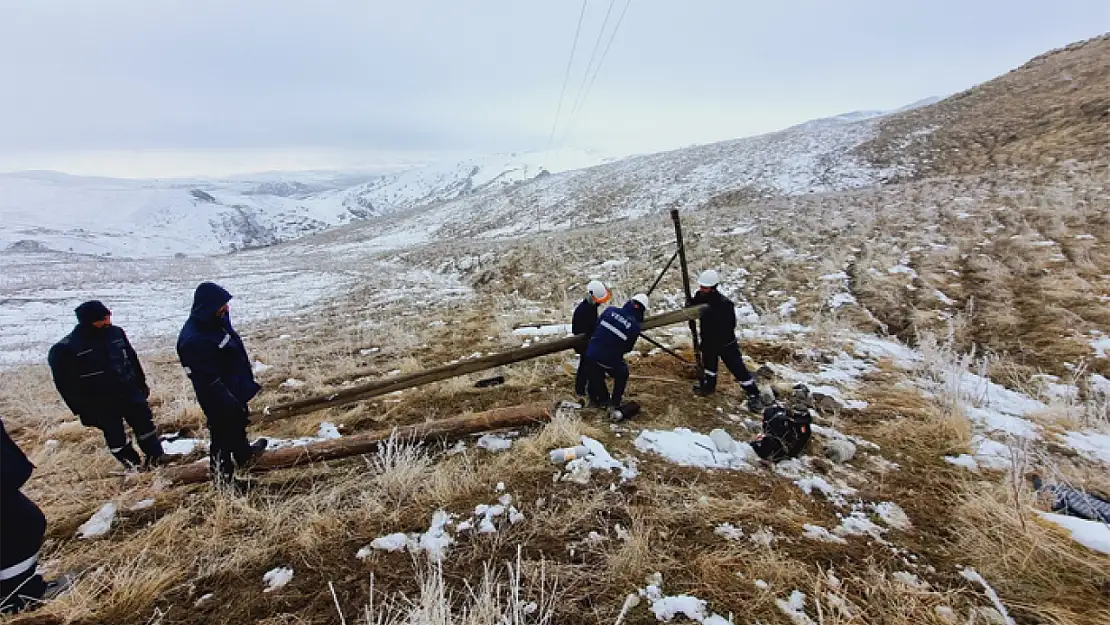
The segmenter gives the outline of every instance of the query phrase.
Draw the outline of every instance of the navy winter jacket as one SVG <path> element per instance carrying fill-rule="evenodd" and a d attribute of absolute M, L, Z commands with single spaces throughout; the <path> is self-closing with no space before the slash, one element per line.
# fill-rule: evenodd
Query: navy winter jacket
<path fill-rule="evenodd" d="M 216 312 L 233 297 L 220 286 L 207 282 L 197 286 L 190 316 L 179 335 L 177 349 L 180 361 L 191 381 L 202 409 L 208 419 L 248 418 L 247 404 L 261 388 L 254 380 L 251 364 L 241 338 L 232 327 L 229 316 L 217 317 Z"/>
<path fill-rule="evenodd" d="M 708 307 L 700 314 L 701 326 L 701 336 L 704 347 L 710 350 L 722 348 L 736 341 L 735 332 L 736 323 L 735 306 L 729 299 L 714 289 L 708 292 L 699 291 L 694 295 L 691 305 L 708 304 Z"/>
<path fill-rule="evenodd" d="M 74 414 L 91 417 L 116 408 L 122 403 L 139 403 L 145 401 L 149 393 L 144 373 L 138 358 L 124 331 L 115 325 L 99 328 L 81 323 L 67 336 L 50 349 L 48 360 L 56 387 L 66 404 Z"/>
<path fill-rule="evenodd" d="M 18 492 L 31 476 L 34 467 L 21 449 L 11 438 L 4 427 L 3 422 L 0 420 L 0 496 L 5 499 Z"/>
<path fill-rule="evenodd" d="M 621 308 L 609 307 L 600 316 L 595 330 L 589 342 L 586 355 L 590 359 L 603 364 L 614 364 L 623 361 L 623 356 L 634 348 L 641 330 L 641 323 L 643 319 L 643 311 L 631 300 Z"/>
<path fill-rule="evenodd" d="M 591 338 L 598 322 L 598 306 L 594 301 L 592 297 L 588 297 L 580 302 L 573 313 L 571 334 L 578 335 L 585 335 Z M 576 348 L 576 353 L 584 354 L 586 350 L 585 346 Z"/>

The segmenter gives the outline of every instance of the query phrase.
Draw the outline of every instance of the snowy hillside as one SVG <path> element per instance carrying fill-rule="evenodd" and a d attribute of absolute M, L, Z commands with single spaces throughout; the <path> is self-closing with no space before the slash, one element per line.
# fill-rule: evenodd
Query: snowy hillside
<path fill-rule="evenodd" d="M 178 253 L 205 254 L 269 245 L 356 219 L 342 207 L 341 190 L 322 183 L 307 184 L 293 179 L 276 183 L 269 181 L 147 181 L 76 177 L 50 172 L 31 172 L 0 175 L 0 249 L 12 251 L 54 251 L 129 257 L 171 256 Z"/>
<path fill-rule="evenodd" d="M 853 153 L 856 147 L 876 137 L 884 113 L 870 111 L 811 121 L 775 133 L 623 159 L 593 167 L 533 178 L 526 183 L 513 186 L 497 185 L 375 225 L 377 247 L 391 247 L 463 237 L 516 235 L 536 231 L 562 229 L 644 215 L 674 207 L 689 209 L 751 197 L 804 194 L 852 189 L 878 184 L 902 172 L 899 168 L 879 168 Z"/>
<path fill-rule="evenodd" d="M 398 174 L 378 175 L 351 173 L 304 172 L 237 177 L 232 179 L 142 180 L 79 177 L 53 172 L 24 172 L 0 175 L 0 251 L 25 252 L 52 251 L 139 258 L 218 253 L 271 245 L 363 219 L 504 186 L 536 176 L 599 163 L 602 157 L 575 149 L 555 152 L 519 153 L 478 158 L 411 169 Z"/>
<path fill-rule="evenodd" d="M 562 149 L 550 151 L 503 154 L 408 170 L 376 179 L 350 191 L 344 204 L 351 213 L 367 216 L 382 216 L 403 210 L 456 199 L 481 192 L 495 192 L 520 182 L 561 172 L 593 166 L 608 160 L 593 152 L 573 149 Z"/>

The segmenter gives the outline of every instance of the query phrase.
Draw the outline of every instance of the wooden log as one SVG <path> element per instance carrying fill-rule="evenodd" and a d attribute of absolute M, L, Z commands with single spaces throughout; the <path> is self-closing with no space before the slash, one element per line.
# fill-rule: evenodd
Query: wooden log
<path fill-rule="evenodd" d="M 452 364 L 404 375 L 400 375 L 355 386 L 328 394 L 310 397 L 264 408 L 260 422 L 270 422 L 327 408 L 337 407 L 402 390 L 540 357 L 583 346 L 588 339 L 584 334 L 540 343 L 526 347 L 478 358 L 460 361 Z M 698 317 L 705 304 L 662 314 L 646 319 L 641 328 L 646 330 L 689 321 Z"/>
<path fill-rule="evenodd" d="M 375 452 L 380 444 L 395 434 L 398 440 L 413 440 L 424 441 L 440 439 L 445 440 L 455 439 L 474 433 L 540 423 L 550 420 L 552 411 L 550 405 L 545 403 L 532 403 L 402 427 L 385 429 L 298 446 L 267 451 L 260 455 L 250 469 L 253 473 Z M 201 482 L 208 479 L 208 461 L 204 460 L 180 467 L 167 468 L 161 475 L 174 484 L 184 484 Z"/>

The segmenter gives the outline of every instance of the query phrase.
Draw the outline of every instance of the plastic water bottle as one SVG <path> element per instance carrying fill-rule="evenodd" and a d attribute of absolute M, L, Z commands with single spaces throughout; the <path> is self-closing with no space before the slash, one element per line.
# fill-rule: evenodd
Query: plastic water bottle
<path fill-rule="evenodd" d="M 560 464 L 568 462 L 575 459 L 584 457 L 589 453 L 589 449 L 585 446 L 578 446 L 552 450 L 549 454 L 550 461 L 555 464 Z"/>

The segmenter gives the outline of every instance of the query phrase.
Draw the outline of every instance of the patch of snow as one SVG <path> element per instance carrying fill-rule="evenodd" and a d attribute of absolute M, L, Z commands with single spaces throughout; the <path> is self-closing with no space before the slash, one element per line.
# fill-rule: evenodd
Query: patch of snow
<path fill-rule="evenodd" d="M 1087 459 L 1104 463 L 1110 465 L 1110 435 L 1103 433 L 1092 431 L 1077 432 L 1069 431 L 1060 436 L 1062 442 Z"/>
<path fill-rule="evenodd" d="M 293 568 L 283 567 L 279 567 L 271 570 L 264 574 L 263 581 L 267 586 L 264 590 L 265 594 L 271 592 L 287 585 L 292 580 L 294 573 Z"/>
<path fill-rule="evenodd" d="M 622 483 L 639 475 L 633 459 L 628 459 L 627 464 L 619 461 L 612 457 L 601 442 L 584 435 L 580 438 L 583 445 L 590 451 L 584 459 L 592 469 L 613 471 L 611 470 L 619 470 Z"/>
<path fill-rule="evenodd" d="M 428 559 L 434 563 L 441 562 L 445 556 L 447 548 L 453 543 L 453 539 L 447 534 L 445 527 L 450 520 L 450 515 L 443 510 L 437 510 L 433 515 L 429 529 L 418 538 L 418 547 L 427 553 Z"/>
<path fill-rule="evenodd" d="M 477 447 L 492 452 L 497 452 L 507 450 L 512 446 L 513 441 L 494 434 L 487 434 L 480 437 L 476 444 Z"/>
<path fill-rule="evenodd" d="M 829 300 L 829 306 L 834 309 L 836 309 L 846 305 L 853 305 L 858 303 L 855 297 L 850 293 L 843 292 L 833 295 Z"/>
<path fill-rule="evenodd" d="M 929 585 L 927 582 L 924 582 L 916 575 L 906 571 L 897 571 L 892 574 L 892 578 L 912 588 L 923 590 L 928 589 Z"/>
<path fill-rule="evenodd" d="M 909 369 L 917 365 L 922 359 L 921 353 L 897 341 L 871 336 L 863 336 L 854 340 L 854 351 L 858 353 L 874 359 L 888 358 L 896 365 L 905 369 Z"/>
<path fill-rule="evenodd" d="M 379 537 L 374 539 L 369 546 L 370 549 L 392 552 L 396 552 L 401 551 L 409 547 L 412 542 L 410 537 L 404 533 L 395 533 Z M 369 555 L 368 549 L 363 556 L 355 556 L 360 558 L 360 559 Z M 358 553 L 363 554 L 366 549 L 365 547 Z"/>
<path fill-rule="evenodd" d="M 749 535 L 749 542 L 755 545 L 768 548 L 775 542 L 775 536 L 771 528 L 767 527 L 764 527 Z"/>
<path fill-rule="evenodd" d="M 512 334 L 516 336 L 550 336 L 554 335 L 569 336 L 571 333 L 571 326 L 568 324 L 554 324 L 556 325 L 535 326 L 523 327 L 513 330 Z"/>
<path fill-rule="evenodd" d="M 902 508 L 897 504 L 893 502 L 880 502 L 870 504 L 871 510 L 890 528 L 902 531 L 907 531 L 912 528 L 912 524 L 908 516 Z"/>
<path fill-rule="evenodd" d="M 1046 512 L 1038 512 L 1042 518 L 1068 531 L 1073 539 L 1080 544 L 1095 551 L 1110 555 L 1110 526 L 1096 521 L 1081 519 L 1076 517 Z"/>
<path fill-rule="evenodd" d="M 965 406 L 963 410 L 971 421 L 980 425 L 988 431 L 995 432 L 1002 432 L 1017 437 L 1034 439 L 1039 437 L 1040 426 L 1022 417 L 1006 414 L 997 410 Z"/>
<path fill-rule="evenodd" d="M 707 602 L 691 595 L 664 596 L 660 587 L 662 583 L 661 577 L 658 573 L 652 576 L 654 583 L 639 591 L 638 595 L 648 600 L 650 604 L 650 610 L 659 622 L 670 622 L 680 615 L 685 619 L 706 625 L 733 625 L 732 621 L 717 614 L 707 614 Z"/>
<path fill-rule="evenodd" d="M 953 306 L 957 304 L 957 302 L 946 295 L 946 294 L 939 290 L 934 289 L 933 294 L 936 298 L 944 304 L 948 306 Z"/>
<path fill-rule="evenodd" d="M 78 529 L 77 537 L 85 539 L 99 537 L 108 533 L 114 521 L 117 512 L 117 508 L 116 504 L 110 502 L 104 504 L 84 523 Z"/>
<path fill-rule="evenodd" d="M 985 593 L 1003 618 L 1005 625 L 1017 625 L 1009 615 L 993 587 L 974 569 L 968 568 L 960 572 L 961 576 L 970 581 L 981 585 Z"/>
<path fill-rule="evenodd" d="M 730 523 L 724 523 L 717 526 L 714 531 L 715 534 L 727 540 L 734 541 L 738 541 L 744 538 L 744 532 Z"/>
<path fill-rule="evenodd" d="M 252 366 L 252 371 L 254 375 L 260 375 L 273 368 L 272 365 L 269 365 L 255 359 Z"/>
<path fill-rule="evenodd" d="M 739 445 L 734 453 L 724 453 L 717 451 L 716 445 L 709 436 L 679 427 L 672 431 L 660 430 L 643 430 L 634 442 L 634 446 L 641 451 L 655 453 L 676 464 L 683 466 L 730 469 L 752 471 L 759 459 L 750 445 L 744 444 Z"/>
<path fill-rule="evenodd" d="M 991 470 L 1009 470 L 1013 463 L 1014 451 L 1007 445 L 991 439 L 976 434 L 972 439 L 971 445 L 974 457 L 979 466 Z"/>
<path fill-rule="evenodd" d="M 797 301 L 796 297 L 791 297 L 778 307 L 778 314 L 782 317 L 788 317 L 796 312 L 797 308 Z"/>
<path fill-rule="evenodd" d="M 831 534 L 826 528 L 810 524 L 803 524 L 804 533 L 803 536 L 809 539 L 823 542 L 827 542 L 837 544 L 847 544 L 847 541 L 842 537 Z"/>
<path fill-rule="evenodd" d="M 1103 336 L 1091 341 L 1091 349 L 1094 350 L 1094 357 L 1098 357 L 1098 359 L 1103 359 L 1107 356 L 1107 352 L 1110 351 L 1110 336 Z"/>
<path fill-rule="evenodd" d="M 975 458 L 968 454 L 961 454 L 957 456 L 945 456 L 943 459 L 950 464 L 963 467 L 972 471 L 978 471 L 978 464 Z"/>
<path fill-rule="evenodd" d="M 341 434 L 338 430 L 337 426 L 327 421 L 324 421 L 320 423 L 317 434 L 318 439 L 327 440 L 341 438 Z"/>
<path fill-rule="evenodd" d="M 174 440 L 162 440 L 162 448 L 164 453 L 172 455 L 187 455 L 191 453 L 198 447 L 203 449 L 207 449 L 209 443 L 205 440 L 193 438 L 179 438 Z"/>
<path fill-rule="evenodd" d="M 825 281 L 846 281 L 850 278 L 846 273 L 842 272 L 837 272 L 820 276 L 820 280 Z"/>
<path fill-rule="evenodd" d="M 762 590 L 767 590 L 771 587 L 769 583 L 761 579 L 758 579 L 753 582 L 756 587 Z"/>
<path fill-rule="evenodd" d="M 831 484 L 823 477 L 815 475 L 810 475 L 795 480 L 794 483 L 806 494 L 812 496 L 814 489 L 821 493 L 831 502 L 838 506 L 842 507 L 846 505 L 845 495 L 851 495 L 856 493 L 856 489 L 849 487 L 836 487 Z"/>
<path fill-rule="evenodd" d="M 1074 237 L 1077 240 L 1094 240 L 1096 239 L 1095 235 L 1083 233 L 1085 234 L 1079 234 Z"/>
<path fill-rule="evenodd" d="M 133 512 L 135 511 L 139 511 L 151 508 L 155 505 L 155 500 L 150 498 L 144 499 L 137 502 L 128 509 Z"/>
<path fill-rule="evenodd" d="M 788 600 L 776 599 L 776 604 L 782 613 L 789 618 L 794 625 L 817 625 L 805 612 L 806 595 L 802 591 L 793 590 Z"/>
<path fill-rule="evenodd" d="M 294 378 L 289 378 L 278 385 L 282 388 L 295 389 L 303 387 L 306 383 L 304 381 Z"/>
<path fill-rule="evenodd" d="M 886 530 L 876 524 L 864 513 L 858 510 L 854 510 L 848 515 L 842 518 L 841 523 L 837 528 L 834 528 L 833 533 L 840 537 L 849 536 L 868 536 L 878 541 L 883 542 L 882 535 Z"/>

